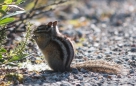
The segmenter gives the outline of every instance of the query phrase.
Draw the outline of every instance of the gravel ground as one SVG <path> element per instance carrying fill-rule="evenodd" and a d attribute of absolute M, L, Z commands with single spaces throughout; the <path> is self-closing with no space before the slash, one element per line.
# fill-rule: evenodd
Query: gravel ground
<path fill-rule="evenodd" d="M 24 74 L 24 77 L 23 84 L 18 84 L 18 86 L 136 86 L 136 32 L 136 5 L 135 7 L 136 1 L 134 0 L 101 0 L 103 1 L 97 0 L 81 0 L 75 5 L 68 8 L 60 9 L 63 10 L 58 13 L 58 11 L 56 11 L 50 15 L 55 15 L 56 12 L 57 14 L 56 20 L 60 20 L 60 26 L 62 26 L 66 29 L 61 28 L 63 34 L 67 34 L 69 36 L 73 37 L 74 39 L 77 52 L 75 59 L 74 58 L 73 63 L 85 61 L 85 59 L 102 59 L 116 62 L 116 63 L 124 65 L 129 71 L 128 75 L 115 75 L 100 73 L 96 73 L 82 69 L 81 70 L 73 69 L 72 72 L 59 73 L 49 72 L 51 71 L 46 71 L 39 73 L 35 73 L 33 72 L 28 74 L 28 73 Z M 32 65 L 34 70 L 35 68 L 37 71 L 39 67 L 39 69 L 43 67 L 46 69 L 46 64 L 43 63 L 39 65 Z M 73 21 L 68 22 L 66 22 L 68 19 Z M 31 67 L 27 65 L 28 69 L 29 68 Z M 73 25 L 71 25 L 71 22 L 72 22 Z M 73 23 L 74 20 L 74 24 Z"/>

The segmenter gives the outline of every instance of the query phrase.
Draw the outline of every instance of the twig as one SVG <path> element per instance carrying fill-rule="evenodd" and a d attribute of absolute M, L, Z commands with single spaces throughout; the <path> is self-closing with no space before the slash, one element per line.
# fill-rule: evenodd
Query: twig
<path fill-rule="evenodd" d="M 26 14 L 26 18 L 29 18 L 31 14 L 34 10 L 38 2 L 38 0 L 35 0 L 35 2 L 33 8 Z"/>
<path fill-rule="evenodd" d="M 42 6 L 38 8 L 32 9 L 35 10 L 40 10 L 50 6 L 61 4 L 66 2 L 68 1 L 61 1 L 57 3 L 54 3 L 47 5 Z"/>
<path fill-rule="evenodd" d="M 40 14 L 43 14 L 43 13 L 49 12 L 49 11 L 53 11 L 54 9 L 51 9 L 46 11 L 42 11 L 45 8 L 50 6 L 61 4 L 67 2 L 67 1 L 61 1 L 57 3 L 53 3 L 48 5 L 42 6 L 38 8 L 35 8 L 36 7 L 36 5 L 38 3 L 38 0 L 35 1 L 35 4 L 34 7 L 29 11 L 27 13 L 23 13 L 23 14 L 22 13 L 19 19 L 9 24 L 9 25 L 11 25 L 17 22 L 19 22 L 20 20 L 22 21 L 27 19 L 30 19 Z M 41 10 L 41 12 L 40 12 L 37 14 L 36 12 L 38 11 Z M 33 13 L 33 15 L 30 14 Z M 33 12 L 34 12 L 34 13 Z M 31 16 L 30 16 L 31 15 Z M 22 22 L 21 23 L 22 23 Z"/>
<path fill-rule="evenodd" d="M 10 23 L 9 25 L 8 23 L 8 27 L 10 27 L 14 25 L 14 24 L 18 22 L 19 24 L 15 26 L 14 30 L 15 28 L 16 30 L 19 26 L 20 28 L 20 25 L 22 25 L 24 20 L 33 18 L 34 17 L 38 15 L 44 14 L 51 11 L 56 10 L 54 9 L 50 9 L 45 11 L 44 8 L 55 5 L 61 4 L 66 2 L 68 1 L 62 1 L 55 3 L 51 3 L 53 4 L 46 5 L 36 8 L 36 6 L 38 2 L 38 0 L 35 0 L 34 6 L 33 6 L 31 10 L 30 10 L 26 13 L 21 14 L 19 19 L 15 21 Z M 40 11 L 38 14 L 37 11 Z M 20 23 L 20 21 L 21 21 L 21 22 Z"/>

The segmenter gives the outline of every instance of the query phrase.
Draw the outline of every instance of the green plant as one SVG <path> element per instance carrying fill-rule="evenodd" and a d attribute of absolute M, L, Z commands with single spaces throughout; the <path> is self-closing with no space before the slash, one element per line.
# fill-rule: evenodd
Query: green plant
<path fill-rule="evenodd" d="M 2 44 L 5 42 L 6 36 L 5 31 L 6 33 L 6 29 L 5 29 L 7 25 L 15 20 L 15 18 L 13 16 L 20 14 L 25 12 L 23 8 L 21 8 L 18 6 L 16 6 L 24 1 L 25 0 L 18 0 L 15 2 L 17 3 L 13 2 L 13 0 L 0 0 L 0 36 L 1 34 L 0 41 L 0 50 L 2 48 Z M 10 11 L 10 7 L 13 7 L 21 9 L 19 10 L 21 11 L 9 12 Z M 16 3 L 14 4 L 12 3 Z"/>
<path fill-rule="evenodd" d="M 2 27 L 3 25 L 3 27 L 9 23 L 14 21 L 15 19 L 13 16 L 20 14 L 25 12 L 26 11 L 22 8 L 21 8 L 18 6 L 16 6 L 24 1 L 25 0 L 18 0 L 15 2 L 12 1 L 14 0 L 1 0 L 0 3 L 0 27 Z M 10 12 L 9 13 L 11 6 L 12 8 L 16 8 L 20 9 L 20 11 Z M 16 4 L 13 4 L 14 3 Z"/>
<path fill-rule="evenodd" d="M 28 54 L 24 53 L 26 45 L 27 44 L 29 39 L 30 39 L 30 37 L 31 33 L 30 35 L 31 31 L 30 33 L 31 29 L 30 31 L 31 24 L 28 24 L 27 27 L 26 36 L 24 37 L 25 39 L 20 42 L 20 43 L 15 49 L 11 50 L 9 54 L 11 55 L 8 55 L 13 57 L 10 59 L 9 58 L 9 62 L 21 60 L 23 57 L 28 56 L 26 55 Z"/>
<path fill-rule="evenodd" d="M 26 47 L 26 43 L 27 44 L 29 39 L 30 39 L 31 32 L 30 31 L 31 24 L 28 24 L 27 26 L 26 37 L 25 35 L 24 40 L 20 41 L 20 43 L 13 49 L 9 51 L 11 52 L 7 52 L 7 50 L 3 48 L 0 49 L 0 62 L 5 63 L 13 62 L 14 61 L 18 61 L 22 59 L 24 57 L 28 55 L 29 54 L 24 53 Z M 6 56 L 3 55 L 4 53 L 5 55 Z M 3 59 L 7 58 L 6 59 L 6 60 Z"/>
<path fill-rule="evenodd" d="M 26 56 L 28 54 L 26 53 L 25 52 L 26 47 L 27 43 L 28 39 L 29 41 L 30 35 L 30 26 L 32 25 L 24 23 L 25 22 L 28 20 L 33 18 L 39 15 L 41 15 L 54 10 L 53 8 L 46 10 L 48 9 L 44 9 L 47 8 L 51 6 L 54 6 L 55 4 L 55 6 L 66 2 L 68 0 L 64 1 L 62 0 L 56 1 L 58 0 L 53 0 L 53 2 L 51 1 L 53 3 L 49 4 L 45 3 L 45 4 L 41 6 L 40 3 L 38 6 L 38 2 L 41 0 L 34 0 L 33 4 L 30 10 L 27 11 L 27 12 L 22 8 L 18 6 L 19 4 L 25 1 L 26 0 L 0 0 L 0 37 L 1 35 L 0 40 L 0 63 L 3 64 L 7 64 L 11 62 L 20 60 Z M 8 50 L 4 49 L 3 43 L 4 44 L 7 38 L 6 31 L 9 27 L 10 28 L 14 29 L 14 33 L 16 34 L 16 31 L 19 27 L 19 29 L 23 27 L 27 27 L 26 34 L 26 36 L 24 38 L 25 40 L 20 41 L 14 49 L 12 49 Z M 12 8 L 16 8 L 20 11 L 15 11 L 13 10 L 11 11 Z M 20 15 L 17 17 L 16 19 L 16 15 Z M 12 41 L 13 43 L 13 38 Z"/>
<path fill-rule="evenodd" d="M 6 51 L 8 50 L 4 49 L 3 44 L 5 42 L 6 38 L 6 27 L 7 27 L 9 23 L 13 22 L 15 19 L 14 15 L 15 16 L 19 14 L 23 13 L 26 11 L 22 8 L 21 8 L 18 6 L 16 6 L 24 1 L 25 0 L 16 0 L 16 2 L 13 1 L 15 0 L 0 0 L 0 63 L 4 63 L 9 61 L 13 61 L 14 58 L 14 61 L 16 56 L 16 58 L 20 56 L 21 57 L 23 55 L 21 51 L 16 52 L 16 50 L 11 50 L 13 51 L 8 52 Z M 10 12 L 10 8 L 13 7 L 11 8 L 17 8 L 21 10 L 19 11 Z M 18 48 L 20 49 L 21 47 L 22 51 L 25 49 L 23 49 L 26 42 L 26 40 L 24 44 L 24 42 L 21 42 L 21 46 L 23 43 L 23 48 L 22 46 Z M 14 51 L 12 52 L 14 52 L 14 54 L 10 52 Z M 11 59 L 8 58 L 11 57 Z M 28 41 L 28 38 L 27 39 Z"/>

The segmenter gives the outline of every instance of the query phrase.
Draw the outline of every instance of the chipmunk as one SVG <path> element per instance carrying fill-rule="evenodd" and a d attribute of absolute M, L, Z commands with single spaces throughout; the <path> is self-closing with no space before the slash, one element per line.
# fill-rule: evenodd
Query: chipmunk
<path fill-rule="evenodd" d="M 37 44 L 44 55 L 46 60 L 47 60 L 48 65 L 55 71 L 58 71 L 62 72 L 66 71 L 70 71 L 73 67 L 78 69 L 82 68 L 93 71 L 98 72 L 103 72 L 115 74 L 122 73 L 124 69 L 123 70 L 123 66 L 116 64 L 112 62 L 108 62 L 103 60 L 93 60 L 87 61 L 73 65 L 74 66 L 70 67 L 72 60 L 74 59 L 75 53 L 74 47 L 70 39 L 71 38 L 69 38 L 65 36 L 60 33 L 58 28 L 57 25 L 57 21 L 53 22 L 49 22 L 47 25 L 42 25 L 38 26 L 36 30 L 34 30 L 33 34 L 34 34 L 33 38 L 34 38 Z"/>

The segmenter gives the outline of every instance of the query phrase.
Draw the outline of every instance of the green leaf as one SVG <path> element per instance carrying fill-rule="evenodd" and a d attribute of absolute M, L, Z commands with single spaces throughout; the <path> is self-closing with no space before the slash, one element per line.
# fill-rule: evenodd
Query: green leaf
<path fill-rule="evenodd" d="M 25 11 L 17 11 L 13 13 L 11 13 L 3 17 L 2 18 L 2 19 L 7 18 L 13 16 L 20 14 L 25 13 Z"/>
<path fill-rule="evenodd" d="M 26 54 L 22 54 L 20 55 L 16 55 L 12 57 L 9 61 L 9 62 L 16 61 L 20 60 L 26 56 L 28 55 Z"/>
<path fill-rule="evenodd" d="M 19 60 L 19 56 L 15 56 L 17 55 L 13 56 L 9 61 L 10 62 Z"/>
<path fill-rule="evenodd" d="M 2 54 L 0 54 L 0 59 L 2 59 Z"/>
<path fill-rule="evenodd" d="M 0 62 L 4 62 L 4 60 L 2 59 L 0 59 Z"/>
<path fill-rule="evenodd" d="M 5 0 L 4 3 L 9 4 L 13 3 L 12 2 L 12 0 Z"/>
<path fill-rule="evenodd" d="M 0 50 L 0 62 L 4 62 L 4 60 L 2 56 L 2 54 L 6 52 L 7 51 L 3 48 L 1 49 Z"/>
<path fill-rule="evenodd" d="M 9 23 L 15 20 L 13 19 L 15 18 L 5 18 L 0 20 L 0 25 L 8 24 Z"/>
<path fill-rule="evenodd" d="M 0 3 L 3 3 L 4 1 L 5 0 L 0 0 Z"/>
<path fill-rule="evenodd" d="M 6 49 L 2 48 L 1 50 L 0 48 L 0 53 L 3 52 L 1 53 L 6 52 L 7 52 Z"/>
<path fill-rule="evenodd" d="M 0 56 L 0 62 L 4 62 L 2 55 L 1 53 Z"/>
<path fill-rule="evenodd" d="M 12 0 L 5 0 L 4 3 L 7 4 L 11 4 L 12 2 Z M 2 5 L 2 10 L 5 11 L 6 11 L 6 10 L 8 6 L 6 5 Z"/>
<path fill-rule="evenodd" d="M 2 5 L 2 10 L 5 11 L 6 11 L 6 10 L 8 6 L 6 5 Z"/>
<path fill-rule="evenodd" d="M 0 9 L 0 13 L 5 14 L 7 13 L 3 10 L 1 9 Z"/>
<path fill-rule="evenodd" d="M 17 8 L 24 11 L 24 9 L 16 5 L 8 5 L 6 6 L 10 7 L 14 8 L 12 7 Z"/>

